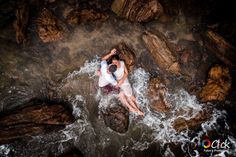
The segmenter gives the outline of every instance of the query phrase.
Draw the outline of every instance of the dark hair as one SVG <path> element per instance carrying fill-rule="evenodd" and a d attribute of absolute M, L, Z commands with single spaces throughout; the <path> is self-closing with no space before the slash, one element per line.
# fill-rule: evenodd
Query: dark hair
<path fill-rule="evenodd" d="M 109 72 L 113 73 L 117 70 L 117 66 L 113 64 L 111 65 L 110 65 L 108 69 L 109 71 Z"/>
<path fill-rule="evenodd" d="M 120 58 L 119 55 L 113 55 L 111 59 L 112 60 L 118 60 L 119 62 Z"/>

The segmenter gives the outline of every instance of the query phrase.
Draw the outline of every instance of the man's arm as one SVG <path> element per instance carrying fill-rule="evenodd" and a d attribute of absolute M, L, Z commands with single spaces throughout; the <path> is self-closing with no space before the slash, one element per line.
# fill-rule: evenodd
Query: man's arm
<path fill-rule="evenodd" d="M 109 59 L 112 55 L 116 54 L 116 49 L 114 49 L 116 48 L 112 49 L 109 53 L 102 57 L 102 59 L 103 61 Z"/>
<path fill-rule="evenodd" d="M 110 76 L 108 79 L 109 83 L 110 83 L 114 86 L 118 86 L 118 82 L 112 77 L 114 76 Z"/>

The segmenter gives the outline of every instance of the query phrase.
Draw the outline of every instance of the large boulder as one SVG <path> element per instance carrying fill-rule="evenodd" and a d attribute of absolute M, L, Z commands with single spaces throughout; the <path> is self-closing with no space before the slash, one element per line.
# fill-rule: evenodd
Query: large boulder
<path fill-rule="evenodd" d="M 178 62 L 177 58 L 174 54 L 169 47 L 168 43 L 164 36 L 159 32 L 156 32 L 155 34 L 148 31 L 147 31 L 143 34 L 142 38 L 146 46 L 154 60 L 157 64 L 161 70 L 163 70 L 172 74 L 179 75 L 180 73 L 180 66 Z"/>
<path fill-rule="evenodd" d="M 128 110 L 123 107 L 118 100 L 113 100 L 113 104 L 106 108 L 106 110 L 102 112 L 103 117 L 104 119 L 105 125 L 115 131 L 120 133 L 124 133 L 128 130 L 129 122 L 129 114 Z"/>
<path fill-rule="evenodd" d="M 224 100 L 226 95 L 228 94 L 231 87 L 232 80 L 228 68 L 221 66 L 217 65 L 213 67 L 212 67 L 210 71 L 209 71 L 207 83 L 201 90 L 199 95 L 201 99 L 201 101 L 205 102 L 210 101 L 222 101 Z"/>
<path fill-rule="evenodd" d="M 108 16 L 106 13 L 101 12 L 94 9 L 88 8 L 83 9 L 79 8 L 75 9 L 74 9 L 69 12 L 66 18 L 67 18 L 68 23 L 72 25 L 83 23 L 92 22 L 98 21 L 103 22 L 106 20 L 107 20 Z"/>
<path fill-rule="evenodd" d="M 2 115 L 0 119 L 0 144 L 7 143 L 11 142 L 17 139 L 27 136 L 37 135 L 49 132 L 50 131 L 57 130 L 61 129 L 65 127 L 65 125 L 70 124 L 74 121 L 74 119 L 70 110 L 62 104 L 50 104 L 38 102 L 29 102 L 28 106 L 29 105 L 33 105 L 31 106 L 25 107 L 17 110 L 8 114 Z"/>
<path fill-rule="evenodd" d="M 23 3 L 19 5 L 17 9 L 16 10 L 16 19 L 13 25 L 16 33 L 16 39 L 17 43 L 22 43 L 26 38 L 26 32 L 29 16 L 29 4 L 25 1 L 23 1 Z"/>
<path fill-rule="evenodd" d="M 44 8 L 40 14 L 36 21 L 37 25 L 37 31 L 39 36 L 42 41 L 46 43 L 49 42 L 61 40 L 63 38 L 63 34 L 64 32 L 61 26 L 59 26 L 59 22 L 55 15 L 54 16 L 53 12 L 46 8 Z"/>
<path fill-rule="evenodd" d="M 208 120 L 211 116 L 212 111 L 210 110 L 205 109 L 197 113 L 192 117 L 188 119 L 183 118 L 185 117 L 180 117 L 174 120 L 173 122 L 173 126 L 176 131 L 179 132 L 186 129 L 195 129 L 200 126 L 200 125 Z"/>
<path fill-rule="evenodd" d="M 135 64 L 135 61 L 136 57 L 134 51 L 124 43 L 120 43 L 117 47 L 116 45 L 117 51 L 118 49 L 120 59 L 123 60 L 124 60 L 124 61 L 129 72 L 132 71 L 133 68 Z"/>
<path fill-rule="evenodd" d="M 158 78 L 152 78 L 149 82 L 149 89 L 148 93 L 150 100 L 150 107 L 154 110 L 158 112 L 169 112 L 170 110 L 170 105 L 167 101 L 166 98 L 166 94 L 167 90 L 163 84 L 162 84 L 160 79 Z"/>
<path fill-rule="evenodd" d="M 111 7 L 113 12 L 114 12 L 121 17 L 125 18 L 131 21 L 138 22 L 147 22 L 153 19 L 157 19 L 163 12 L 163 8 L 160 3 L 156 0 L 114 0 Z"/>

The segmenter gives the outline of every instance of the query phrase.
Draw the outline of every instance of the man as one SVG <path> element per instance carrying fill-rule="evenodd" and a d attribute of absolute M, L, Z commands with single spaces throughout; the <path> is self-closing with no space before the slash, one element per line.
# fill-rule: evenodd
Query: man
<path fill-rule="evenodd" d="M 112 49 L 111 52 L 103 57 L 102 58 L 100 71 L 99 78 L 99 87 L 104 87 L 108 85 L 109 84 L 113 85 L 114 86 L 118 87 L 118 83 L 115 79 L 112 74 L 113 73 L 116 71 L 117 67 L 117 66 L 112 64 L 108 66 L 107 62 L 106 60 L 110 58 L 110 57 L 116 53 L 116 49 Z"/>
<path fill-rule="evenodd" d="M 119 95 L 120 101 L 125 105 L 126 105 L 131 112 L 136 112 L 141 115 L 144 115 L 144 113 L 138 109 L 137 105 L 136 104 L 136 100 L 134 96 L 132 94 L 132 89 L 130 84 L 127 78 L 128 74 L 128 71 L 123 61 L 120 61 L 117 55 L 115 56 L 114 56 L 116 53 L 116 49 L 112 49 L 108 54 L 103 57 L 102 57 L 100 73 L 99 82 L 99 87 L 104 87 L 110 84 L 116 87 L 121 89 L 121 91 Z M 112 64 L 108 65 L 106 60 L 107 60 L 112 57 L 113 56 L 112 60 Z"/>

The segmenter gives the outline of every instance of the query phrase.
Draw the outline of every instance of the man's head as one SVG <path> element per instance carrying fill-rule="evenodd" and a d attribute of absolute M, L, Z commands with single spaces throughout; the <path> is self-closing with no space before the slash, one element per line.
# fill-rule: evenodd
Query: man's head
<path fill-rule="evenodd" d="M 114 73 L 117 69 L 117 66 L 113 64 L 111 64 L 108 68 L 108 70 L 110 73 Z"/>

